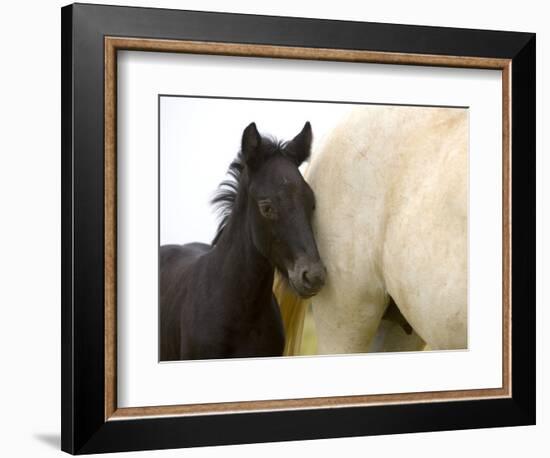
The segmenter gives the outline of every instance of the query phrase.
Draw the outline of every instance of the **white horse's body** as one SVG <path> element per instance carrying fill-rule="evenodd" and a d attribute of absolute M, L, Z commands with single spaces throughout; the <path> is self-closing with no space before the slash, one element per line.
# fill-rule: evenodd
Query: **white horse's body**
<path fill-rule="evenodd" d="M 317 330 L 319 354 L 364 352 L 370 349 L 391 295 L 404 317 L 431 349 L 455 349 L 467 347 L 467 164 L 468 136 L 466 109 L 370 106 L 356 109 L 335 128 L 313 155 L 306 176 L 315 193 L 317 204 L 313 224 L 319 251 L 328 271 L 326 286 L 313 299 L 313 311 Z M 421 341 L 414 333 L 410 337 L 402 335 L 404 349 L 415 349 Z"/>

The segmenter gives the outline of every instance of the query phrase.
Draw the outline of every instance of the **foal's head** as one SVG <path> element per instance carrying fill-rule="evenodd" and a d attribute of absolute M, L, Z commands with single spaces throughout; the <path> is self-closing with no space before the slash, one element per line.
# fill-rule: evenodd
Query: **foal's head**
<path fill-rule="evenodd" d="M 294 290 L 302 297 L 308 297 L 317 293 L 325 282 L 326 269 L 320 259 L 311 226 L 311 219 L 315 206 L 315 195 L 304 179 L 298 168 L 310 155 L 312 136 L 311 124 L 307 122 L 300 133 L 289 142 L 278 142 L 260 135 L 254 122 L 243 131 L 241 152 L 248 176 L 247 211 L 251 239 L 256 248 L 280 271 L 286 276 Z"/>
<path fill-rule="evenodd" d="M 230 165 L 229 173 L 233 179 L 223 182 L 213 201 L 222 210 L 223 218 L 213 244 L 217 244 L 223 231 L 231 218 L 238 225 L 242 220 L 247 222 L 244 234 L 261 254 L 288 279 L 294 290 L 302 297 L 309 297 L 317 293 L 325 282 L 326 269 L 320 259 L 311 228 L 311 217 L 315 207 L 315 200 L 312 190 L 303 178 L 297 167 L 309 157 L 312 139 L 311 127 L 308 121 L 297 136 L 289 142 L 278 142 L 271 138 L 260 136 L 255 123 L 251 123 L 243 132 L 240 156 Z"/>

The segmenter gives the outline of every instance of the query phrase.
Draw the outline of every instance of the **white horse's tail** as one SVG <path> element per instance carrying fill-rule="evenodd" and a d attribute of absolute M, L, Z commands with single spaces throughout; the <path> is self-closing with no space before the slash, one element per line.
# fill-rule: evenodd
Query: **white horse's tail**
<path fill-rule="evenodd" d="M 307 306 L 310 302 L 301 298 L 291 289 L 286 279 L 278 272 L 276 272 L 273 287 L 274 293 L 280 308 L 286 337 L 284 353 L 285 356 L 292 356 L 300 354 L 304 324 Z"/>

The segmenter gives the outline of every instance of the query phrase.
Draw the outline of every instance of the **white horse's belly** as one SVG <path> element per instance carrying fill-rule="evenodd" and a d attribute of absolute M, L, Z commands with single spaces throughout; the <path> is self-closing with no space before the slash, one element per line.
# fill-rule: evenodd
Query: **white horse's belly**
<path fill-rule="evenodd" d="M 450 239 L 440 233 L 435 233 L 422 224 L 408 227 L 406 237 L 403 231 L 404 227 L 396 225 L 388 230 L 389 234 L 384 248 L 386 259 L 384 263 L 385 280 L 388 291 L 409 323 L 432 349 L 458 349 L 467 347 L 467 292 L 466 237 L 454 228 L 450 228 L 448 233 L 454 236 Z M 409 249 L 404 246 L 413 244 Z"/>
<path fill-rule="evenodd" d="M 467 113 L 463 110 L 392 107 L 368 107 L 357 110 L 337 128 L 315 154 L 306 176 L 316 195 L 317 207 L 314 223 L 318 248 L 328 270 L 327 283 L 320 295 L 313 300 L 313 309 L 319 334 L 319 346 L 334 352 L 367 351 L 379 324 L 390 294 L 408 321 L 431 348 L 464 348 L 466 343 L 467 277 Z"/>

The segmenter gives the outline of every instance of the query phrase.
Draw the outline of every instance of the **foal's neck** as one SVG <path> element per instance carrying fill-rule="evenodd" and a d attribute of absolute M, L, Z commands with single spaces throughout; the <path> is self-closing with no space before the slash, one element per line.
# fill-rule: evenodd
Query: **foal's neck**
<path fill-rule="evenodd" d="M 236 301 L 244 307 L 250 306 L 252 313 L 259 311 L 262 304 L 267 301 L 271 302 L 274 269 L 268 259 L 259 252 L 253 243 L 247 218 L 246 208 L 232 214 L 217 243 L 214 250 L 219 258 L 218 262 L 223 266 L 220 280 L 223 288 L 231 295 L 241 300 Z"/>

